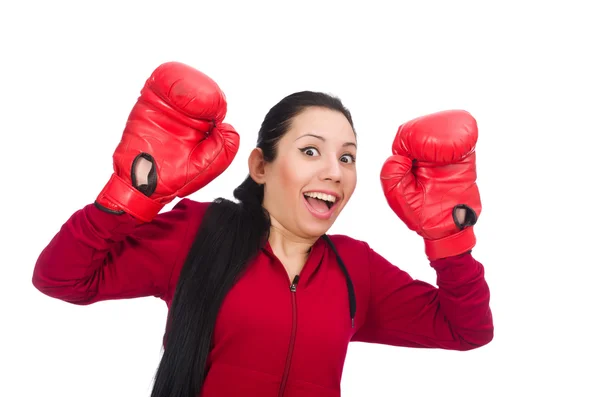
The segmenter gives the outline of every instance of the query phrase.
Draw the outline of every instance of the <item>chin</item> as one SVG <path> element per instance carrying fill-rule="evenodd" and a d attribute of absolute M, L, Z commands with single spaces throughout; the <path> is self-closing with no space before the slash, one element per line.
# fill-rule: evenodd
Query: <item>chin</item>
<path fill-rule="evenodd" d="M 309 238 L 318 238 L 327 233 L 334 223 L 336 219 L 331 219 L 326 222 L 324 221 L 319 221 L 307 222 L 302 225 L 300 229 L 305 236 Z"/>
<path fill-rule="evenodd" d="M 303 229 L 303 234 L 309 239 L 317 239 L 321 237 L 323 235 L 327 233 L 327 231 L 331 228 L 327 227 L 329 228 L 312 228 L 308 229 L 308 228 Z"/>

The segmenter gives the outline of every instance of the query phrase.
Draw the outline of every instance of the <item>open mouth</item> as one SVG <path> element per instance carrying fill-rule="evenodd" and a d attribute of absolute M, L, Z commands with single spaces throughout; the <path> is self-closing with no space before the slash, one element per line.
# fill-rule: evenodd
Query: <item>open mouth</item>
<path fill-rule="evenodd" d="M 332 195 L 319 192 L 305 192 L 304 196 L 309 205 L 316 211 L 320 213 L 325 213 L 329 211 L 336 203 L 338 199 Z"/>

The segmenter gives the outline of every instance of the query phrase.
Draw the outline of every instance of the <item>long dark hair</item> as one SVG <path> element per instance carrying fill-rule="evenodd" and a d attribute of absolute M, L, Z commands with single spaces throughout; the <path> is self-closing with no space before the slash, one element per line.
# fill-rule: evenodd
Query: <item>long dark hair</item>
<path fill-rule="evenodd" d="M 198 232 L 181 272 L 168 316 L 164 342 L 164 352 L 157 371 L 151 397 L 198 397 L 204 381 L 208 355 L 211 347 L 214 325 L 223 300 L 243 271 L 268 240 L 270 228 L 270 217 L 262 205 L 264 189 L 249 176 L 233 191 L 238 203 L 220 197 L 211 203 L 205 214 Z M 258 134 L 257 147 L 262 149 L 265 161 L 270 162 L 275 159 L 279 141 L 289 129 L 294 117 L 309 107 L 322 107 L 341 112 L 354 128 L 351 115 L 338 98 L 325 93 L 304 91 L 289 95 L 272 107 L 265 117 Z"/>

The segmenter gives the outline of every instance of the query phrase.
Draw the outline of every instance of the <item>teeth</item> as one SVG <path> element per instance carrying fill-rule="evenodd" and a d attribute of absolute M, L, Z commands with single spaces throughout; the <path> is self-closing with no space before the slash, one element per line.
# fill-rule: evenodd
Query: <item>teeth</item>
<path fill-rule="evenodd" d="M 337 200 L 335 196 L 322 193 L 318 192 L 309 192 L 305 193 L 305 197 L 306 196 L 319 199 L 322 200 L 332 202 L 330 203 L 335 203 L 336 201 Z"/>

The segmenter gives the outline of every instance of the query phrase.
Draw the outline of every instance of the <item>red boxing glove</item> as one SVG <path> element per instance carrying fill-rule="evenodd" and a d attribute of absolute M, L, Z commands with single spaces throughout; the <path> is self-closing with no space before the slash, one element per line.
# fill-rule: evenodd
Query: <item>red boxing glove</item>
<path fill-rule="evenodd" d="M 386 199 L 391 208 L 408 227 L 424 238 L 426 254 L 430 260 L 453 256 L 469 251 L 475 246 L 476 240 L 473 228 L 481 212 L 481 202 L 476 180 L 475 147 L 478 136 L 478 129 L 476 121 L 468 112 L 460 110 L 449 110 L 428 115 L 414 119 L 400 126 L 392 147 L 393 155 L 386 160 L 381 171 L 380 178 Z M 464 223 L 459 224 L 456 213 L 459 208 L 467 210 Z"/>
<path fill-rule="evenodd" d="M 216 178 L 231 164 L 239 148 L 239 135 L 232 126 L 223 123 L 227 108 L 225 95 L 213 80 L 201 72 L 181 63 L 169 62 L 156 68 L 145 84 L 138 99 L 129 116 L 121 141 L 113 155 L 113 175 L 98 196 L 95 204 L 105 211 L 117 213 L 125 212 L 144 222 L 150 222 L 163 207 L 177 197 L 185 197 L 200 189 Z M 136 164 L 142 157 L 152 163 L 147 185 L 138 185 L 134 172 Z"/>

